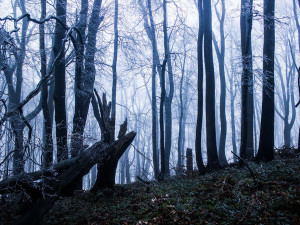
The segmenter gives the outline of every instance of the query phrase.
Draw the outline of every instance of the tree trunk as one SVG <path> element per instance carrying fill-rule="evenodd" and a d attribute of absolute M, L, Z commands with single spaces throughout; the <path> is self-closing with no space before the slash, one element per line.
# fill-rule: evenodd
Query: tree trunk
<path fill-rule="evenodd" d="M 179 113 L 180 111 L 179 120 L 179 125 L 178 144 L 178 152 L 177 169 L 177 173 L 180 174 L 182 173 L 183 165 L 182 159 L 184 140 L 183 142 L 184 136 L 183 138 L 184 132 L 184 116 L 185 112 L 183 98 L 183 86 L 185 70 L 186 56 L 186 48 L 184 43 L 184 54 L 183 65 L 181 69 L 180 89 L 180 97 L 179 95 L 180 100 Z M 185 89 L 185 93 L 187 90 L 188 89 Z"/>
<path fill-rule="evenodd" d="M 66 85 L 65 76 L 65 56 L 64 45 L 63 40 L 65 37 L 66 32 L 63 26 L 56 20 L 55 30 L 55 34 L 54 39 L 55 39 L 53 49 L 55 58 L 57 58 L 54 66 L 55 82 L 54 98 L 55 106 L 55 114 L 56 130 L 57 152 L 57 157 L 58 161 L 60 161 L 68 158 L 67 135 L 67 124 L 65 98 Z M 67 0 L 56 0 L 56 16 L 66 25 L 66 10 Z"/>
<path fill-rule="evenodd" d="M 166 57 L 163 62 L 162 68 L 161 81 L 161 91 L 160 110 L 160 142 L 161 160 L 161 175 L 164 176 L 166 175 L 166 162 L 165 157 L 164 132 L 164 110 L 165 92 L 165 69 L 167 61 Z"/>
<path fill-rule="evenodd" d="M 242 100 L 241 113 L 241 135 L 240 156 L 243 158 L 249 158 L 253 157 L 253 84 L 252 61 L 252 49 L 251 42 L 252 24 L 252 20 L 253 0 L 242 0 L 241 5 L 241 15 L 240 19 L 241 37 L 242 61 L 243 69 L 241 82 L 242 84 L 242 95 L 241 102 Z"/>
<path fill-rule="evenodd" d="M 202 0 L 198 0 L 198 5 L 199 23 L 199 27 L 197 45 L 197 50 L 198 70 L 198 74 L 197 89 L 198 93 L 197 108 L 197 117 L 196 132 L 195 145 L 196 161 L 199 172 L 201 174 L 205 173 L 206 170 L 204 165 L 203 162 L 201 146 L 202 131 L 203 109 L 203 31 L 204 27 L 203 20 L 203 9 Z"/>
<path fill-rule="evenodd" d="M 90 102 L 91 96 L 93 93 L 93 89 L 95 77 L 95 68 L 94 61 L 96 45 L 96 36 L 99 26 L 103 19 L 100 15 L 102 0 L 94 0 L 92 12 L 88 27 L 88 32 L 85 37 L 85 32 L 87 25 L 88 4 L 88 0 L 82 0 L 81 4 L 80 21 L 78 27 L 81 33 L 82 37 L 77 36 L 78 48 L 76 52 L 75 86 L 75 111 L 73 119 L 73 128 L 71 140 L 71 156 L 74 157 L 78 155 L 80 149 L 82 149 L 84 139 L 83 135 L 88 113 Z M 82 180 L 79 180 L 76 185 L 75 189 L 82 189 Z M 83 65 L 83 58 L 85 58 L 85 68 Z M 85 39 L 88 39 L 86 44 L 84 47 Z M 80 39 L 84 43 L 80 44 Z"/>
<path fill-rule="evenodd" d="M 274 16 L 275 0 L 264 0 L 264 42 L 263 53 L 264 57 L 263 64 L 263 72 L 264 76 L 263 83 L 263 90 L 262 111 L 261 124 L 260 139 L 258 153 L 256 157 L 257 160 L 269 161 L 273 160 L 274 156 L 273 147 L 274 149 L 274 63 L 275 41 L 275 23 Z"/>
<path fill-rule="evenodd" d="M 112 69 L 113 75 L 112 94 L 112 108 L 111 112 L 112 128 L 112 137 L 114 141 L 115 135 L 115 130 L 116 112 L 116 98 L 117 80 L 117 67 L 118 49 L 118 0 L 115 0 L 115 6 L 114 25 L 114 49 L 113 60 Z"/>
<path fill-rule="evenodd" d="M 95 92 L 97 99 L 93 96 L 92 101 L 93 108 L 95 117 L 97 120 L 101 130 L 101 137 L 104 143 L 113 144 L 108 142 L 110 142 L 112 133 L 111 134 L 112 128 L 111 130 L 112 124 L 111 117 L 111 102 L 107 102 L 105 93 L 103 94 L 102 100 L 95 89 Z M 98 164 L 97 168 L 98 172 L 97 175 L 97 179 L 92 191 L 97 191 L 103 188 L 111 188 L 115 183 L 115 178 L 118 161 L 126 150 L 122 148 L 120 151 L 116 151 L 115 154 L 107 158 L 103 159 L 101 164 Z M 124 123 L 120 126 L 120 130 L 118 136 L 120 140 L 125 134 L 127 130 L 127 119 L 125 119 Z"/>
<path fill-rule="evenodd" d="M 158 179 L 159 173 L 159 160 L 158 137 L 158 119 L 156 101 L 156 72 L 158 71 L 160 76 L 161 74 L 160 70 L 161 71 L 158 52 L 157 47 L 155 27 L 152 12 L 151 0 L 147 0 L 146 5 L 147 10 L 146 10 L 144 5 L 143 5 L 142 1 L 138 1 L 138 2 L 143 14 L 144 26 L 145 29 L 148 37 L 151 42 L 152 46 L 152 98 L 151 102 L 152 112 L 152 153 L 153 159 L 154 175 L 155 179 Z M 149 23 L 147 15 L 149 15 L 150 25 Z"/>
<path fill-rule="evenodd" d="M 45 82 L 42 86 L 42 92 L 41 90 L 42 99 L 43 117 L 45 137 L 43 148 L 44 149 L 42 163 L 44 168 L 48 168 L 51 165 L 53 156 L 53 149 L 52 128 L 52 123 L 50 114 L 48 106 L 48 88 L 46 83 Z M 43 23 L 39 25 L 40 33 L 40 45 L 41 67 L 41 75 L 42 79 L 46 77 L 47 73 L 47 62 L 45 48 L 45 32 L 44 23 Z M 46 0 L 41 0 L 41 20 L 45 19 L 46 15 Z"/>
<path fill-rule="evenodd" d="M 164 17 L 163 22 L 164 44 L 165 54 L 165 58 L 167 61 L 168 76 L 169 78 L 169 93 L 165 93 L 165 102 L 164 100 L 165 108 L 165 158 L 165 162 L 166 174 L 170 176 L 170 170 L 169 165 L 171 148 L 172 136 L 172 103 L 174 92 L 174 88 L 173 73 L 172 68 L 170 51 L 169 42 L 169 38 L 167 28 L 168 28 L 167 17 L 167 1 L 163 0 L 163 13 Z"/>
<path fill-rule="evenodd" d="M 212 25 L 211 4 L 211 0 L 203 0 L 204 24 L 204 56 L 205 60 L 206 82 L 206 125 L 207 147 L 207 157 L 208 161 L 207 166 L 210 170 L 219 167 L 219 162 L 217 150 L 216 140 L 215 117 L 215 88 L 214 67 L 213 63 L 212 40 Z"/>
<path fill-rule="evenodd" d="M 130 166 L 129 162 L 128 151 L 126 151 L 125 154 L 125 171 L 126 183 L 129 184 L 131 183 L 130 172 Z"/>
<path fill-rule="evenodd" d="M 187 172 L 192 172 L 193 170 L 193 158 L 192 149 L 188 148 L 187 149 L 186 153 L 186 157 L 187 163 L 186 161 L 187 167 Z"/>
<path fill-rule="evenodd" d="M 225 6 L 225 1 L 223 0 L 221 1 L 222 5 L 222 12 L 221 17 L 215 5 L 215 11 L 217 15 L 217 17 L 220 23 L 220 49 L 217 43 L 216 39 L 213 35 L 213 40 L 216 51 L 219 64 L 220 82 L 221 86 L 220 101 L 220 117 L 221 129 L 219 143 L 219 158 L 220 162 L 223 166 L 228 164 L 226 158 L 225 148 L 226 142 L 227 127 L 226 114 L 226 90 L 225 69 L 225 38 L 224 29 L 225 11 L 226 13 Z"/>
<path fill-rule="evenodd" d="M 237 153 L 236 141 L 236 137 L 235 120 L 235 112 L 234 101 L 234 97 L 232 88 L 233 84 L 231 82 L 230 86 L 231 100 L 230 104 L 231 106 L 231 121 L 232 137 L 232 143 L 233 151 L 236 155 Z M 234 161 L 235 163 L 236 161 L 236 157 L 233 157 Z"/>

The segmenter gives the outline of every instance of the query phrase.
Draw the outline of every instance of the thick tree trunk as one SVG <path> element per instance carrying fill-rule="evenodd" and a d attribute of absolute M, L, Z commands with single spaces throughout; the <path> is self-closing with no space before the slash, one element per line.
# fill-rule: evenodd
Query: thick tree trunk
<path fill-rule="evenodd" d="M 98 168 L 97 166 L 98 172 L 98 174 L 102 174 L 98 177 L 101 179 L 96 179 L 96 181 L 94 185 L 93 191 L 97 191 L 104 188 L 112 188 L 115 184 L 116 169 L 117 169 L 118 162 L 117 158 L 112 158 L 108 160 L 106 160 L 102 163 L 98 163 Z"/>
<path fill-rule="evenodd" d="M 241 14 L 240 18 L 241 38 L 242 60 L 243 69 L 241 82 L 242 86 L 242 90 L 241 91 L 242 95 L 241 102 L 242 100 L 241 113 L 241 135 L 240 156 L 243 158 L 250 158 L 254 156 L 253 153 L 253 84 L 252 61 L 252 48 L 251 44 L 252 22 L 252 16 L 253 0 L 242 0 L 241 5 Z"/>
<path fill-rule="evenodd" d="M 96 49 L 96 36 L 99 26 L 103 19 L 100 15 L 102 0 L 94 0 L 92 12 L 90 20 L 88 26 L 88 32 L 85 38 L 85 31 L 87 24 L 88 2 L 87 0 L 83 0 L 82 5 L 79 29 L 80 29 L 83 39 L 83 43 L 87 39 L 86 45 L 84 46 L 80 46 L 79 38 L 77 38 L 79 45 L 76 57 L 77 57 L 76 61 L 75 88 L 75 113 L 73 119 L 73 130 L 71 139 L 71 153 L 72 157 L 76 156 L 81 148 L 83 144 L 83 135 L 87 117 L 91 97 L 93 94 L 93 89 L 95 77 L 95 68 L 94 61 Z M 83 61 L 84 47 L 85 47 L 85 66 L 83 70 Z"/>
<path fill-rule="evenodd" d="M 193 158 L 192 149 L 188 148 L 187 147 L 186 156 L 186 160 L 187 160 L 186 164 L 187 172 L 192 172 L 193 170 Z"/>
<path fill-rule="evenodd" d="M 263 53 L 264 57 L 263 64 L 263 72 L 264 76 L 263 83 L 263 92 L 262 111 L 261 124 L 260 139 L 258 153 L 256 157 L 257 160 L 271 161 L 274 157 L 274 151 L 273 153 L 274 143 L 274 63 L 275 41 L 275 22 L 274 18 L 275 6 L 275 0 L 264 0 L 264 42 Z"/>
<path fill-rule="evenodd" d="M 24 172 L 25 165 L 24 156 L 24 136 L 23 138 L 24 125 L 19 115 L 17 113 L 15 116 L 11 118 L 11 125 L 13 130 L 14 136 L 14 143 L 15 141 L 14 148 L 13 167 L 13 173 L 14 175 Z"/>
<path fill-rule="evenodd" d="M 202 0 L 198 0 L 198 7 L 199 23 L 199 27 L 197 45 L 197 50 L 198 70 L 198 74 L 197 89 L 198 93 L 197 108 L 197 117 L 196 132 L 195 145 L 196 161 L 199 172 L 201 174 L 205 173 L 206 170 L 203 162 L 201 146 L 202 139 L 202 131 L 203 109 L 203 31 L 204 27 L 203 20 L 203 7 Z"/>
<path fill-rule="evenodd" d="M 207 166 L 210 170 L 219 167 L 219 162 L 217 150 L 216 139 L 215 116 L 215 88 L 214 67 L 213 63 L 212 40 L 212 25 L 211 4 L 211 0 L 203 0 L 204 24 L 204 56 L 205 60 L 206 82 L 206 125 L 207 147 L 207 155 L 208 161 Z"/>
<path fill-rule="evenodd" d="M 66 32 L 63 26 L 57 21 L 56 21 L 53 51 L 54 51 L 54 55 L 57 60 L 54 65 L 55 83 L 54 97 L 55 107 L 56 136 L 57 146 L 57 157 L 58 161 L 60 161 L 68 158 L 67 135 L 67 129 L 65 97 L 66 86 L 65 75 L 65 51 L 60 49 L 65 47 L 64 46 L 63 40 L 65 37 Z M 67 0 L 56 0 L 56 16 L 66 25 L 66 10 Z"/>
<path fill-rule="evenodd" d="M 88 90 L 84 90 L 84 84 L 85 74 L 83 61 L 84 53 L 85 48 L 84 45 L 86 38 L 87 17 L 88 11 L 88 0 L 81 0 L 81 8 L 78 29 L 81 33 L 81 37 L 77 36 L 76 40 L 78 44 L 76 51 L 75 79 L 74 87 L 75 97 L 75 107 L 73 121 L 73 129 L 71 139 L 71 156 L 73 157 L 77 156 L 79 150 L 83 145 L 83 135 L 89 104 L 89 98 L 88 93 L 85 92 Z M 82 42 L 84 43 L 80 43 L 80 39 Z"/>
<path fill-rule="evenodd" d="M 96 191 L 103 188 L 111 188 L 115 183 L 115 178 L 118 161 L 126 150 L 127 149 L 121 148 L 120 150 L 115 152 L 114 154 L 109 157 L 102 160 L 101 164 L 98 164 L 97 169 L 98 170 L 96 182 L 92 190 Z M 111 117 L 111 102 L 107 102 L 105 93 L 103 94 L 102 101 L 96 90 L 95 92 L 97 99 L 93 96 L 92 101 L 93 108 L 95 116 L 99 124 L 101 131 L 101 137 L 104 143 L 112 144 L 110 143 L 112 132 L 112 128 L 111 130 L 112 124 Z M 125 134 L 127 130 L 127 119 L 125 119 L 124 123 L 120 126 L 120 130 L 118 136 L 120 140 Z"/>
<path fill-rule="evenodd" d="M 99 26 L 103 19 L 100 15 L 102 0 L 94 0 L 92 12 L 88 27 L 88 32 L 85 37 L 85 32 L 87 25 L 88 4 L 88 0 L 82 0 L 81 4 L 80 20 L 79 27 L 82 37 L 82 41 L 81 37 L 77 37 L 78 45 L 76 55 L 75 85 L 75 111 L 73 119 L 73 128 L 71 140 L 71 156 L 74 157 L 78 155 L 80 149 L 82 149 L 84 139 L 83 135 L 88 113 L 90 102 L 91 97 L 93 93 L 93 89 L 95 77 L 95 68 L 94 61 L 96 45 L 96 36 Z M 82 189 L 82 180 L 79 180 L 74 188 L 78 189 Z M 83 65 L 83 58 L 85 58 L 85 68 Z M 87 38 L 87 43 L 84 47 L 84 42 Z M 80 40 L 83 42 L 81 45 Z"/>

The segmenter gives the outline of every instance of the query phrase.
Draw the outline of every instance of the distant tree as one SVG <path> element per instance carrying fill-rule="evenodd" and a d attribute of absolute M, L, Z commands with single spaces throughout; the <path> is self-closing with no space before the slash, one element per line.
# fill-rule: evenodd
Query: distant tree
<path fill-rule="evenodd" d="M 213 62 L 212 41 L 212 23 L 211 4 L 211 0 L 203 0 L 204 34 L 204 56 L 205 60 L 206 82 L 206 126 L 207 148 L 207 166 L 210 170 L 219 166 L 219 160 L 217 150 L 216 139 L 215 116 L 215 89 L 214 66 Z"/>
<path fill-rule="evenodd" d="M 188 74 L 189 73 L 187 68 L 186 68 L 188 64 L 188 60 L 187 39 L 188 35 L 185 29 L 184 30 L 182 43 L 183 45 L 183 53 L 182 51 L 183 56 L 181 57 L 180 58 L 180 71 L 181 75 L 180 79 L 179 100 L 179 119 L 178 140 L 177 171 L 178 174 L 182 173 L 182 171 L 184 164 L 184 152 L 186 128 L 186 123 L 188 110 L 189 100 L 188 102 L 189 87 L 188 87 L 190 80 Z"/>
<path fill-rule="evenodd" d="M 215 10 L 218 20 L 220 24 L 220 49 L 219 47 L 216 39 L 214 35 L 213 36 L 213 42 L 216 50 L 216 54 L 218 59 L 219 65 L 220 81 L 221 85 L 220 102 L 220 110 L 221 130 L 219 146 L 219 158 L 220 162 L 223 166 L 228 164 L 226 158 L 225 148 L 226 140 L 227 129 L 226 112 L 226 90 L 225 69 L 225 40 L 224 23 L 226 10 L 225 5 L 225 0 L 221 0 L 222 10 L 221 16 L 219 13 L 217 9 L 217 5 L 215 5 Z"/>
<path fill-rule="evenodd" d="M 274 63 L 275 41 L 275 21 L 274 17 L 275 7 L 275 0 L 264 0 L 264 34 L 263 57 L 263 91 L 262 110 L 261 123 L 260 134 L 259 147 L 258 152 L 256 158 L 257 160 L 270 161 L 274 158 L 274 154 L 273 150 L 274 146 Z"/>
<path fill-rule="evenodd" d="M 289 51 L 289 45 L 290 44 L 286 43 L 287 55 L 283 56 L 285 64 L 285 75 L 283 74 L 279 60 L 277 56 L 275 56 L 275 68 L 277 73 L 280 80 L 280 86 L 283 94 L 278 97 L 282 110 L 275 107 L 275 110 L 278 116 L 283 120 L 284 126 L 284 132 L 283 130 L 284 138 L 284 146 L 289 149 L 291 145 L 291 131 L 295 121 L 296 117 L 295 99 L 294 94 L 295 69 L 295 67 L 291 61 Z M 290 105 L 292 110 L 290 111 Z M 286 85 L 284 82 L 285 79 Z"/>
<path fill-rule="evenodd" d="M 160 63 L 157 44 L 155 26 L 152 11 L 152 7 L 151 0 L 146 0 L 146 7 L 143 3 L 143 1 L 139 0 L 138 3 L 141 9 L 143 16 L 144 23 L 144 27 L 146 31 L 148 37 L 151 42 L 152 48 L 152 79 L 151 100 L 152 122 L 152 154 L 154 170 L 154 176 L 157 180 L 159 173 L 159 165 L 158 156 L 159 152 L 158 147 L 158 128 L 157 123 L 158 121 L 156 95 L 156 77 L 157 71 L 160 75 L 161 72 Z"/>
<path fill-rule="evenodd" d="M 27 45 L 31 37 L 30 32 L 28 32 L 28 28 L 29 24 L 28 17 L 22 19 L 21 36 L 16 33 L 16 40 L 13 44 L 14 47 L 9 50 L 9 54 L 11 54 L 11 58 L 14 59 L 8 62 L 3 69 L 8 91 L 8 100 L 7 111 L 13 113 L 9 118 L 10 125 L 12 129 L 13 133 L 14 142 L 13 159 L 13 174 L 15 175 L 24 172 L 25 164 L 25 151 L 29 148 L 28 143 L 31 139 L 28 137 L 27 143 L 24 147 L 24 130 L 26 126 L 31 129 L 31 126 L 29 126 L 29 122 L 41 111 L 42 107 L 41 100 L 37 107 L 25 116 L 23 114 L 23 108 L 19 107 L 22 101 L 23 80 L 24 78 L 23 73 L 23 69 L 26 55 Z M 20 8 L 22 15 L 27 13 L 25 5 L 25 0 L 20 2 L 16 1 L 13 4 L 14 17 L 17 18 L 16 12 L 18 6 Z"/>
<path fill-rule="evenodd" d="M 168 26 L 167 5 L 167 1 L 163 0 L 163 16 L 164 14 L 163 23 L 164 42 L 165 54 L 165 58 L 167 61 L 166 67 L 166 71 L 168 75 L 168 91 L 166 91 L 165 96 L 165 100 L 164 104 L 165 110 L 165 143 L 164 141 L 165 147 L 165 160 L 166 174 L 170 176 L 170 167 L 169 169 L 172 138 L 172 104 L 174 93 L 174 89 L 173 70 L 171 61 L 170 40 L 170 35 L 168 33 Z"/>
<path fill-rule="evenodd" d="M 118 16 L 119 12 L 118 8 L 119 6 L 118 0 L 115 0 L 115 6 L 114 25 L 114 50 L 113 57 L 112 72 L 113 76 L 112 93 L 112 108 L 111 112 L 112 126 L 112 136 L 114 140 L 115 138 L 115 130 L 116 112 L 116 100 L 117 80 L 117 69 L 118 49 L 118 40 L 119 36 L 118 27 Z"/>
<path fill-rule="evenodd" d="M 230 37 L 230 44 L 229 48 L 230 56 L 230 66 L 229 68 L 226 64 L 225 66 L 229 83 L 230 103 L 230 110 L 231 138 L 232 148 L 234 153 L 237 154 L 236 132 L 235 104 L 235 100 L 237 96 L 239 86 L 237 85 L 236 84 L 237 77 L 234 75 L 237 73 L 236 70 L 239 66 L 234 60 L 233 48 L 234 46 L 232 37 Z M 233 158 L 234 162 L 236 162 L 238 158 L 234 157 Z"/>

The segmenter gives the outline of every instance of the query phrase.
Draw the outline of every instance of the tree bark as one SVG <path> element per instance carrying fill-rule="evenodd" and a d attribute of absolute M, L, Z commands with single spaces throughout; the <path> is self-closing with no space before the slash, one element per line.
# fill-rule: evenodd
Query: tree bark
<path fill-rule="evenodd" d="M 151 0 L 147 0 L 146 6 L 148 10 L 146 10 L 144 5 L 143 5 L 142 1 L 138 1 L 138 2 L 143 14 L 144 26 L 145 29 L 148 37 L 151 42 L 152 46 L 152 97 L 151 104 L 152 110 L 151 108 L 152 114 L 152 154 L 154 170 L 154 175 L 155 179 L 158 179 L 159 173 L 159 162 L 158 135 L 158 121 L 156 97 L 156 76 L 157 70 L 161 76 L 161 69 L 159 66 L 160 62 L 159 61 L 159 57 L 157 47 L 155 27 L 152 13 L 152 9 Z M 149 23 L 147 14 L 148 16 L 149 14 L 150 25 Z"/>
<path fill-rule="evenodd" d="M 76 64 L 75 87 L 75 113 L 73 119 L 73 130 L 71 140 L 71 153 L 72 157 L 76 156 L 83 145 L 83 134 L 86 122 L 90 101 L 93 94 L 93 89 L 95 77 L 95 69 L 94 60 L 96 49 L 96 35 L 101 22 L 103 21 L 103 17 L 100 17 L 100 13 L 102 2 L 102 0 L 94 0 L 93 7 L 91 17 L 88 26 L 88 32 L 85 38 L 85 32 L 87 24 L 88 2 L 87 0 L 82 0 L 82 6 L 81 13 L 80 22 L 79 28 L 84 40 L 87 39 L 85 46 L 80 47 L 77 56 Z M 83 57 L 85 60 L 85 65 L 83 68 Z M 85 50 L 85 56 L 84 53 L 84 48 Z"/>
<path fill-rule="evenodd" d="M 225 148 L 226 142 L 227 127 L 226 114 L 226 90 L 225 69 L 225 42 L 224 23 L 226 10 L 225 7 L 225 0 L 221 0 L 222 8 L 222 13 L 220 17 L 218 10 L 217 12 L 216 4 L 215 6 L 217 17 L 220 23 L 220 48 L 219 48 L 215 37 L 213 36 L 214 45 L 216 50 L 218 60 L 219 64 L 220 82 L 221 86 L 220 101 L 220 118 L 221 128 L 219 146 L 219 158 L 220 162 L 223 166 L 228 164 L 226 158 Z"/>
<path fill-rule="evenodd" d="M 92 96 L 95 77 L 95 68 L 94 61 L 96 46 L 96 36 L 99 26 L 103 19 L 100 15 L 102 0 L 94 0 L 92 12 L 90 20 L 88 26 L 88 32 L 85 37 L 85 32 L 87 25 L 88 4 L 88 0 L 82 0 L 81 7 L 79 29 L 83 38 L 83 43 L 78 45 L 76 53 L 75 85 L 75 111 L 73 119 L 73 129 L 71 139 L 71 156 L 74 157 L 78 155 L 79 151 L 83 146 L 84 137 L 83 136 L 89 108 L 91 96 Z M 74 188 L 78 189 L 82 189 L 82 180 L 79 180 Z M 83 60 L 85 57 L 85 68 L 83 65 Z M 77 37 L 77 41 L 79 42 L 80 37 Z M 87 42 L 85 46 L 85 39 L 87 39 Z"/>
<path fill-rule="evenodd" d="M 256 157 L 257 160 L 270 161 L 274 159 L 274 154 L 273 150 L 274 146 L 274 63 L 275 41 L 275 22 L 274 18 L 275 4 L 275 0 L 264 0 L 264 42 L 263 53 L 264 57 L 263 64 L 263 72 L 264 76 L 263 83 L 263 89 L 262 112 L 261 122 L 260 139 L 258 153 Z"/>
<path fill-rule="evenodd" d="M 160 142 L 161 160 L 161 175 L 163 178 L 166 174 L 167 173 L 166 168 L 166 161 L 165 156 L 166 158 L 165 151 L 165 146 L 164 139 L 165 141 L 164 134 L 164 104 L 166 91 L 165 90 L 165 74 L 167 59 L 165 58 L 163 62 L 162 68 L 161 81 L 161 91 L 160 110 L 160 133 Z M 166 55 L 165 57 L 167 57 Z"/>
<path fill-rule="evenodd" d="M 214 169 L 219 167 L 219 160 L 217 150 L 216 139 L 215 116 L 215 85 L 214 70 L 212 48 L 212 25 L 211 4 L 211 0 L 203 0 L 204 32 L 204 56 L 205 60 L 206 82 L 206 125 L 207 147 L 207 161 L 208 159 L 207 167 L 210 169 Z"/>
<path fill-rule="evenodd" d="M 242 0 L 241 5 L 240 27 L 241 31 L 241 38 L 242 60 L 243 69 L 241 83 L 242 88 L 241 93 L 242 93 L 241 120 L 241 135 L 240 156 L 245 159 L 246 158 L 250 158 L 254 156 L 253 149 L 253 83 L 252 60 L 252 55 L 251 36 L 252 30 L 253 4 L 253 0 Z"/>
<path fill-rule="evenodd" d="M 55 109 L 56 134 L 57 148 L 57 157 L 58 161 L 60 161 L 68 158 L 67 135 L 67 126 L 65 98 L 66 85 L 65 76 L 65 51 L 60 49 L 64 47 L 63 39 L 65 38 L 66 31 L 62 25 L 56 20 L 55 30 L 54 45 L 53 47 L 54 55 L 57 60 L 54 65 L 55 85 L 54 95 Z M 66 10 L 67 0 L 56 0 L 56 16 L 66 25 Z"/>
<path fill-rule="evenodd" d="M 171 148 L 172 136 L 172 103 L 174 92 L 174 86 L 173 75 L 171 59 L 170 49 L 169 42 L 169 38 L 167 28 L 168 25 L 167 20 L 167 1 L 163 0 L 163 13 L 164 17 L 163 22 L 164 44 L 165 54 L 165 58 L 167 61 L 168 74 L 169 82 L 169 92 L 165 94 L 165 103 L 164 101 L 165 107 L 165 143 L 164 141 L 165 147 L 165 162 L 166 174 L 170 176 L 170 170 L 169 165 Z"/>
<path fill-rule="evenodd" d="M 202 0 L 198 0 L 199 30 L 198 29 L 197 51 L 198 71 L 197 92 L 198 90 L 197 111 L 197 117 L 196 132 L 195 145 L 196 161 L 199 172 L 201 174 L 205 173 L 206 170 L 203 162 L 201 146 L 202 138 L 202 131 L 203 109 L 203 34 L 204 30 L 203 11 L 203 5 Z"/>
<path fill-rule="evenodd" d="M 117 68 L 118 50 L 118 7 L 118 0 L 115 0 L 115 6 L 114 25 L 114 49 L 113 60 L 112 69 L 113 75 L 112 94 L 112 108 L 111 112 L 112 128 L 112 137 L 114 141 L 115 135 L 115 130 L 116 112 L 116 99 L 117 81 Z"/>
<path fill-rule="evenodd" d="M 42 92 L 41 90 L 42 99 L 43 117 L 44 123 L 45 141 L 43 147 L 43 158 L 42 163 L 44 168 L 48 168 L 51 165 L 53 156 L 53 150 L 52 129 L 52 123 L 50 114 L 48 106 L 48 88 L 46 82 L 42 84 Z M 47 73 L 47 61 L 45 49 L 45 27 L 44 23 L 43 23 L 39 25 L 40 33 L 40 45 L 41 67 L 41 75 L 42 79 L 46 77 Z M 46 15 L 46 0 L 41 0 L 41 16 L 40 20 L 41 20 L 45 19 Z"/>

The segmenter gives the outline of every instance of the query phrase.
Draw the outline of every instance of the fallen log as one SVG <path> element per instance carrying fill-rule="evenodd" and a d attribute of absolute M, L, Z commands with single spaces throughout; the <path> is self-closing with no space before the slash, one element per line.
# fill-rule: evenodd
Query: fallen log
<path fill-rule="evenodd" d="M 132 142 L 136 134 L 136 133 L 132 131 L 115 141 L 110 145 L 101 141 L 98 142 L 88 148 L 76 157 L 54 165 L 51 170 L 39 171 L 28 174 L 21 174 L 19 175 L 0 182 L 0 187 L 5 190 L 5 184 L 7 190 L 14 185 L 26 189 L 27 188 L 25 184 L 32 183 L 46 175 L 48 178 L 42 181 L 44 186 L 48 187 L 47 189 L 35 190 L 42 192 L 31 199 L 32 203 L 29 207 L 27 206 L 24 212 L 14 224 L 37 224 L 42 217 L 53 205 L 59 196 L 64 194 L 78 179 L 87 174 L 92 167 L 96 164 L 101 164 L 103 161 L 115 156 L 116 152 L 124 152 Z M 27 178 L 31 179 L 25 182 Z"/>

